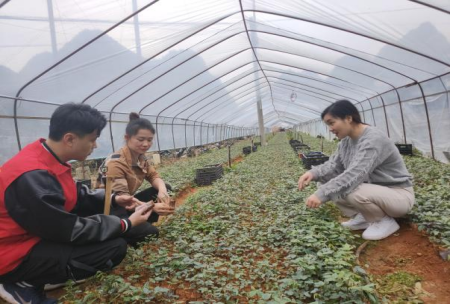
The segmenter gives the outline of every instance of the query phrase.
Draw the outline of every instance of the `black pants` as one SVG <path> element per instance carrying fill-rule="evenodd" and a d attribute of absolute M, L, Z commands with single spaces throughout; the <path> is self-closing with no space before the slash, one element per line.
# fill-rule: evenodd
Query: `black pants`
<path fill-rule="evenodd" d="M 98 271 L 106 271 L 110 270 L 124 259 L 127 249 L 127 242 L 122 238 L 118 238 L 99 243 L 81 246 L 74 246 L 70 244 L 59 243 L 43 240 L 36 244 L 18 267 L 12 271 L 4 275 L 0 276 L 0 283 L 11 283 L 23 281 L 38 287 L 42 287 L 46 284 L 54 284 L 63 283 L 70 279 L 79 280 L 87 278 L 94 275 Z"/>
<path fill-rule="evenodd" d="M 144 241 L 146 237 L 151 235 L 158 236 L 159 230 L 151 224 L 159 220 L 159 216 L 156 212 L 152 212 L 147 222 L 134 227 L 127 232 L 123 237 L 129 244 L 135 246 L 140 242 Z M 136 198 L 143 202 L 147 202 L 151 200 L 156 202 L 158 194 L 158 190 L 152 187 L 149 188 L 144 190 L 135 195 L 135 199 Z M 121 218 L 128 218 L 131 213 L 124 208 L 119 206 L 112 208 L 111 214 L 117 216 Z M 172 186 L 166 184 L 167 189 L 170 190 Z"/>

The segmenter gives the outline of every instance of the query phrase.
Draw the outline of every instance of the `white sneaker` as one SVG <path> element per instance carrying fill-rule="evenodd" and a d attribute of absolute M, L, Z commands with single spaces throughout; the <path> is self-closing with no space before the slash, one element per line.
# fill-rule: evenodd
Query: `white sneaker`
<path fill-rule="evenodd" d="M 400 229 L 400 227 L 396 221 L 392 218 L 388 216 L 386 216 L 377 222 L 371 223 L 369 227 L 363 232 L 362 237 L 367 240 L 380 240 L 385 238 L 389 236 L 395 232 Z"/>
<path fill-rule="evenodd" d="M 341 223 L 342 226 L 347 228 L 351 230 L 360 230 L 368 228 L 370 225 L 370 223 L 366 221 L 362 214 L 360 213 L 359 213 L 353 218 L 345 222 Z"/>

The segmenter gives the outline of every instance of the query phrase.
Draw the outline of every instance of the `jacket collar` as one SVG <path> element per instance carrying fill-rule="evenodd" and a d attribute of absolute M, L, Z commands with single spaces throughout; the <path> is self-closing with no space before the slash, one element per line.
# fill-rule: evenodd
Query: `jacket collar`
<path fill-rule="evenodd" d="M 38 152 L 40 156 L 44 163 L 48 165 L 53 170 L 55 174 L 60 174 L 71 170 L 71 166 L 70 164 L 61 162 L 60 160 L 54 152 L 45 143 L 46 139 L 42 138 L 41 138 L 34 143 L 35 147 L 34 147 Z"/>

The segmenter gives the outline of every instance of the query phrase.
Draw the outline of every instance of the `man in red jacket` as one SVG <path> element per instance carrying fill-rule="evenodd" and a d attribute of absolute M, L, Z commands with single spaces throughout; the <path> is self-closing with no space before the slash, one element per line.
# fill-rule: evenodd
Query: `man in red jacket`
<path fill-rule="evenodd" d="M 49 135 L 49 139 L 40 139 L 28 145 L 2 167 L 0 174 L 0 296 L 10 303 L 57 303 L 46 297 L 43 291 L 45 284 L 56 284 L 65 282 L 70 279 L 79 280 L 92 276 L 98 271 L 106 271 L 119 264 L 126 255 L 127 243 L 123 237 L 133 228 L 146 221 L 152 212 L 144 205 L 138 206 L 132 196 L 121 196 L 113 197 L 113 203 L 135 211 L 127 220 L 114 216 L 103 215 L 104 190 L 90 191 L 86 186 L 74 183 L 71 174 L 71 167 L 67 162 L 71 160 L 84 161 L 96 147 L 96 141 L 106 124 L 106 119 L 100 112 L 87 105 L 69 103 L 58 107 L 51 117 Z"/>

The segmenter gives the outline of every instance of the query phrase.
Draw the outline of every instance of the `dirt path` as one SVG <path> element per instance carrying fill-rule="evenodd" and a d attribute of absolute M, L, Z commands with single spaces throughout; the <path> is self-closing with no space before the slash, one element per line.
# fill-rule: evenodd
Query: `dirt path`
<path fill-rule="evenodd" d="M 363 252 L 360 257 L 361 265 L 371 274 L 377 279 L 381 279 L 385 276 L 398 272 L 405 272 L 419 276 L 421 280 L 421 287 L 425 292 L 420 292 L 417 296 L 426 303 L 438 303 L 436 304 L 450 303 L 450 262 L 442 259 L 439 255 L 439 248 L 431 243 L 428 238 L 414 227 L 408 223 L 404 222 L 398 232 L 387 238 L 370 245 Z M 410 293 L 415 296 L 414 288 Z"/>

